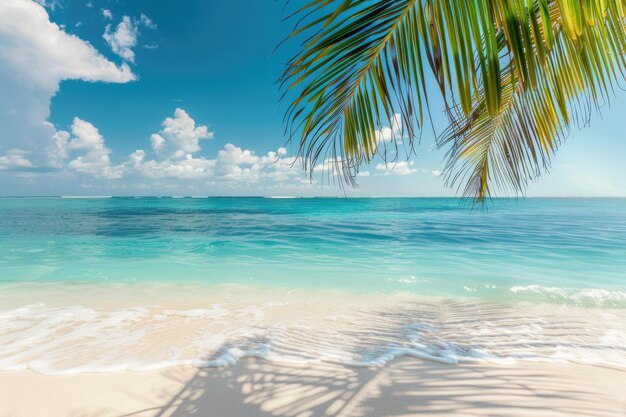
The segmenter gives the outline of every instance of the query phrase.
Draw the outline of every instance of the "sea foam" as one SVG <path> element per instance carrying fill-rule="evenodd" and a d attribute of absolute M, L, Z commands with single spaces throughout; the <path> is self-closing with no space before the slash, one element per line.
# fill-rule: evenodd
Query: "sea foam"
<path fill-rule="evenodd" d="M 94 301 L 78 305 L 36 303 L 0 310 L 0 370 L 30 369 L 39 373 L 52 375 L 91 372 L 141 371 L 181 365 L 201 367 L 229 366 L 246 357 L 256 357 L 278 362 L 301 363 L 333 362 L 357 366 L 382 366 L 397 357 L 406 356 L 452 364 L 462 362 L 490 362 L 508 364 L 518 361 L 568 361 L 626 367 L 626 310 L 586 308 L 564 305 L 523 303 L 497 304 L 455 299 L 424 298 L 408 295 L 360 295 L 337 292 L 306 294 L 302 292 L 230 288 L 199 291 L 194 289 L 175 294 L 185 302 L 168 306 L 156 304 L 131 305 L 141 300 L 127 300 L 126 305 L 109 305 Z M 100 300 L 110 299 L 114 294 L 103 290 Z"/>
<path fill-rule="evenodd" d="M 569 303 L 586 306 L 607 307 L 611 307 L 615 308 L 622 307 L 626 307 L 626 292 L 622 291 L 592 288 L 584 289 L 553 287 L 546 287 L 538 285 L 531 285 L 527 286 L 515 286 L 510 289 L 511 293 L 538 295 L 546 301 Z"/>

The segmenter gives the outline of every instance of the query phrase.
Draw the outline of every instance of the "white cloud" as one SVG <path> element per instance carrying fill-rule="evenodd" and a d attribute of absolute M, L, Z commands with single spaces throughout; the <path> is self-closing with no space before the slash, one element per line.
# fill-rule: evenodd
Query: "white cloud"
<path fill-rule="evenodd" d="M 26 158 L 21 150 L 14 149 L 4 156 L 0 156 L 0 170 L 5 170 L 9 169 L 12 170 L 16 170 L 28 168 L 32 168 L 33 164 Z"/>
<path fill-rule="evenodd" d="M 103 37 L 109 45 L 114 53 L 118 55 L 126 61 L 133 63 L 135 59 L 135 55 L 132 49 L 136 46 L 137 42 L 138 30 L 131 20 L 129 16 L 123 16 L 122 20 L 116 27 L 115 31 L 111 31 L 111 24 L 107 25 Z"/>
<path fill-rule="evenodd" d="M 149 17 L 142 13 L 139 20 L 139 23 L 150 29 L 157 29 L 157 26 Z"/>
<path fill-rule="evenodd" d="M 6 155 L 8 150 L 18 147 L 28 153 L 30 162 L 35 166 L 49 166 L 48 156 L 41 151 L 47 147 L 56 131 L 50 123 L 46 123 L 49 113 L 50 100 L 57 92 L 61 81 L 71 79 L 124 83 L 134 80 L 135 76 L 127 65 L 118 66 L 106 59 L 92 45 L 73 35 L 66 33 L 56 24 L 50 21 L 46 9 L 39 4 L 29 0 L 0 0 L 0 92 L 0 155 Z"/>
<path fill-rule="evenodd" d="M 165 140 L 161 135 L 157 134 L 152 134 L 150 138 L 151 143 L 151 147 L 157 152 L 161 150 L 165 144 Z"/>
<path fill-rule="evenodd" d="M 132 19 L 128 16 L 123 16 L 122 19 L 113 31 L 110 24 L 107 25 L 103 37 L 114 53 L 129 62 L 134 63 L 135 59 L 135 54 L 133 50 L 137 45 L 139 33 L 139 27 L 142 26 L 152 29 L 157 29 L 156 24 L 148 17 L 142 13 L 139 19 Z M 147 49 L 154 49 L 159 45 L 151 47 L 157 44 L 150 44 Z"/>
<path fill-rule="evenodd" d="M 97 178 L 114 179 L 122 178 L 122 166 L 112 166 L 110 159 L 111 150 L 105 146 L 105 142 L 103 137 L 94 125 L 75 116 L 71 128 L 72 135 L 66 132 L 57 132 L 55 138 L 59 159 L 64 159 L 72 155 L 76 156 L 66 165 L 71 169 L 78 172 L 92 175 Z"/>
<path fill-rule="evenodd" d="M 295 158 L 286 156 L 287 150 L 283 147 L 260 156 L 253 151 L 241 148 L 229 143 L 220 150 L 214 160 L 195 156 L 201 149 L 201 140 L 212 139 L 214 134 L 205 126 L 197 124 L 183 109 L 177 108 L 173 117 L 168 117 L 163 121 L 161 131 L 150 136 L 151 147 L 156 153 L 157 159 L 148 160 L 146 151 L 138 150 L 131 154 L 127 163 L 128 170 L 148 179 L 162 179 L 166 178 L 241 183 L 256 183 L 263 180 L 277 182 L 298 179 L 302 176 L 300 170 L 294 166 Z"/>
<path fill-rule="evenodd" d="M 177 108 L 174 113 L 174 117 L 168 117 L 162 123 L 162 130 L 157 134 L 161 139 L 156 138 L 154 134 L 151 140 L 153 146 L 157 143 L 158 149 L 168 148 L 171 157 L 182 158 L 189 154 L 192 154 L 200 150 L 200 140 L 213 138 L 214 133 L 209 131 L 207 127 L 202 125 L 196 126 L 195 122 L 183 109 Z"/>
<path fill-rule="evenodd" d="M 402 138 L 402 119 L 400 114 L 394 114 L 390 127 L 384 126 L 375 132 L 378 146 L 390 141 L 395 140 L 399 142 Z M 333 158 L 327 158 L 322 162 L 313 167 L 313 173 L 321 173 L 336 177 L 343 168 L 344 164 L 341 159 Z M 386 175 L 390 174 L 403 175 L 409 175 L 417 171 L 413 167 L 414 163 L 400 162 L 387 165 L 380 162 L 376 167 L 376 171 L 385 171 Z M 357 177 L 366 177 L 372 174 L 368 171 L 362 171 L 357 174 Z"/>
<path fill-rule="evenodd" d="M 48 15 L 44 8 L 34 2 L 26 0 L 1 0 L 0 5 L 0 58 L 5 66 L 15 72 L 21 82 L 32 88 L 44 88 L 48 90 L 56 91 L 59 81 L 67 79 L 82 79 L 87 81 L 126 82 L 136 79 L 127 65 L 119 67 L 102 56 L 93 46 L 77 37 L 64 32 L 56 24 L 49 21 Z"/>
<path fill-rule="evenodd" d="M 230 143 L 225 145 L 224 149 L 218 152 L 218 160 L 221 164 L 225 166 L 229 166 L 252 165 L 258 162 L 258 158 L 253 151 L 247 150 L 243 150 Z"/>
<path fill-rule="evenodd" d="M 296 161 L 294 157 L 286 157 L 284 148 L 280 148 L 276 151 L 271 151 L 262 156 L 258 156 L 254 151 L 246 150 L 229 143 L 225 145 L 223 149 L 219 151 L 216 161 L 214 174 L 216 179 L 243 182 L 257 182 L 262 180 L 279 181 L 284 181 L 302 176 L 299 169 L 293 166 Z"/>
<path fill-rule="evenodd" d="M 382 172 L 386 175 L 392 174 L 393 175 L 399 175 L 401 176 L 410 175 L 418 171 L 414 168 L 415 162 L 413 161 L 399 161 L 401 162 L 382 163 L 378 163 L 375 169 Z"/>
<path fill-rule="evenodd" d="M 47 151 L 49 163 L 53 168 L 59 169 L 63 168 L 64 164 L 64 160 L 68 158 L 67 149 L 67 143 L 70 137 L 69 133 L 65 131 L 56 131 L 52 137 L 54 141 L 54 146 L 47 147 Z"/>
<path fill-rule="evenodd" d="M 271 151 L 264 155 L 260 156 L 253 151 L 244 149 L 228 143 L 218 153 L 216 159 L 209 159 L 202 157 L 195 157 L 189 154 L 182 158 L 168 158 L 160 160 L 146 160 L 146 153 L 143 149 L 135 151 L 129 158 L 129 167 L 142 176 L 151 179 L 161 179 L 165 178 L 180 179 L 254 183 L 264 180 L 273 181 L 285 181 L 302 177 L 299 168 L 292 166 L 295 161 L 293 157 L 280 157 L 277 152 Z"/>
<path fill-rule="evenodd" d="M 111 20 L 113 17 L 112 12 L 108 9 L 103 9 L 105 8 L 101 9 L 101 13 L 104 18 L 107 19 Z M 88 3 L 87 7 L 91 7 L 94 5 L 88 5 L 91 3 Z"/>
<path fill-rule="evenodd" d="M 402 137 L 402 119 L 400 114 L 394 114 L 391 123 L 391 127 L 385 126 L 376 132 L 377 143 L 388 142 L 394 140 L 400 140 Z"/>
<path fill-rule="evenodd" d="M 37 3 L 44 7 L 49 8 L 54 11 L 58 5 L 59 7 L 60 5 L 60 1 L 58 0 L 33 0 Z"/>
<path fill-rule="evenodd" d="M 68 179 L 67 174 L 77 173 L 99 179 L 125 179 L 136 185 L 136 179 L 159 180 L 158 186 L 179 184 L 178 180 L 201 181 L 207 184 L 257 184 L 263 182 L 264 187 L 270 184 L 282 184 L 288 187 L 310 187 L 311 183 L 303 178 L 299 168 L 293 166 L 297 159 L 287 156 L 287 150 L 283 147 L 259 156 L 253 151 L 227 143 L 212 160 L 195 154 L 201 150 L 201 141 L 212 138 L 213 134 L 206 126 L 197 124 L 183 109 L 177 108 L 173 117 L 166 118 L 162 123 L 162 130 L 150 136 L 150 145 L 154 152 L 154 158 L 150 159 L 144 149 L 135 150 L 122 164 L 114 164 L 111 159 L 112 151 L 106 145 L 104 138 L 95 125 L 78 117 L 74 118 L 70 131 L 55 131 L 46 149 L 49 163 L 49 167 L 61 173 Z M 25 156 L 26 152 L 14 150 L 0 158 L 0 170 L 34 170 L 34 165 Z M 175 182 L 160 182 L 169 179 Z"/>
<path fill-rule="evenodd" d="M 177 189 L 182 186 L 181 180 L 188 180 L 186 187 L 217 187 L 234 190 L 242 184 L 254 185 L 254 190 L 287 190 L 296 191 L 311 188 L 314 183 L 305 178 L 297 165 L 298 159 L 287 155 L 288 151 L 284 147 L 258 155 L 253 151 L 228 143 L 211 159 L 198 155 L 203 141 L 213 138 L 213 133 L 204 125 L 199 124 L 183 109 L 177 108 L 172 117 L 168 117 L 162 122 L 160 131 L 149 136 L 152 159 L 146 150 L 140 149 L 134 152 L 121 164 L 112 163 L 112 150 L 106 146 L 105 139 L 96 126 L 76 116 L 68 131 L 55 129 L 49 122 L 43 122 L 42 126 L 51 131 L 45 145 L 46 165 L 38 165 L 30 159 L 31 151 L 13 149 L 0 154 L 0 170 L 31 171 L 30 175 L 40 175 L 39 171 L 57 172 L 59 176 L 50 178 L 63 179 L 88 177 L 105 180 L 117 179 L 121 181 L 100 183 L 119 190 L 124 189 L 156 187 L 160 189 Z M 9 112 L 15 118 L 17 113 L 11 108 Z M 92 187 L 96 183 L 84 183 Z"/>
<path fill-rule="evenodd" d="M 433 176 L 437 177 L 441 176 L 442 172 L 441 170 L 433 170 L 432 173 Z"/>
<path fill-rule="evenodd" d="M 136 150 L 130 157 L 130 167 L 141 176 L 151 179 L 162 179 L 167 178 L 192 180 L 205 179 L 213 176 L 215 165 L 215 160 L 208 160 L 204 158 L 195 158 L 189 155 L 183 159 L 172 160 L 168 159 L 158 161 L 156 160 L 145 160 L 146 154 L 144 150 Z"/>

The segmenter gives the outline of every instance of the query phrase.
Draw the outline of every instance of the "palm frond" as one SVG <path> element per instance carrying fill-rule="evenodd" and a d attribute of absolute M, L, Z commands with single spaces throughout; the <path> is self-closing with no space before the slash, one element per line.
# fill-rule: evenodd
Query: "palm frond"
<path fill-rule="evenodd" d="M 392 124 L 396 114 L 400 115 L 403 140 L 411 147 L 423 128 L 430 104 L 427 78 L 435 80 L 452 124 L 441 142 L 452 145 L 448 166 L 452 183 L 467 180 L 466 194 L 481 199 L 488 195 L 492 186 L 505 191 L 522 191 L 528 179 L 538 175 L 569 125 L 572 112 L 586 115 L 589 107 L 597 108 L 610 94 L 615 81 L 623 76 L 625 38 L 623 26 L 626 0 L 483 0 L 467 1 L 441 0 L 312 0 L 297 12 L 303 23 L 292 36 L 303 39 L 300 52 L 289 62 L 281 80 L 286 95 L 294 95 L 285 115 L 288 137 L 296 142 L 306 170 L 312 172 L 320 158 L 340 161 L 339 174 L 352 185 L 360 165 L 380 153 L 377 131 L 383 126 Z"/>
<path fill-rule="evenodd" d="M 592 24 L 584 24 L 573 39 L 565 30 L 556 30 L 552 49 L 546 57 L 546 64 L 536 73 L 534 89 L 521 89 L 509 68 L 503 74 L 502 83 L 504 87 L 499 113 L 493 116 L 486 108 L 487 94 L 482 92 L 469 116 L 457 109 L 448 128 L 439 139 L 441 146 L 450 146 L 447 156 L 446 178 L 449 185 L 464 185 L 464 196 L 482 201 L 494 191 L 502 195 L 523 193 L 528 182 L 537 177 L 549 167 L 552 156 L 564 139 L 572 122 L 581 127 L 587 124 L 591 115 L 609 102 L 617 82 L 623 79 L 626 66 L 626 58 L 624 52 L 622 17 L 609 8 L 593 16 Z"/>
<path fill-rule="evenodd" d="M 305 169 L 312 171 L 320 158 L 341 161 L 347 178 L 352 178 L 354 171 L 363 160 L 369 160 L 378 148 L 376 134 L 385 119 L 390 124 L 395 113 L 401 113 L 404 127 L 421 126 L 422 110 L 421 97 L 414 97 L 410 85 L 422 84 L 423 72 L 420 51 L 411 46 L 417 38 L 418 9 L 414 7 L 416 0 L 407 0 L 387 2 L 371 2 L 321 0 L 310 3 L 301 12 L 320 16 L 294 33 L 312 32 L 304 44 L 303 51 L 292 60 L 282 78 L 289 88 L 300 87 L 300 93 L 289 107 L 287 114 L 290 137 L 300 131 L 299 152 L 305 162 Z"/>

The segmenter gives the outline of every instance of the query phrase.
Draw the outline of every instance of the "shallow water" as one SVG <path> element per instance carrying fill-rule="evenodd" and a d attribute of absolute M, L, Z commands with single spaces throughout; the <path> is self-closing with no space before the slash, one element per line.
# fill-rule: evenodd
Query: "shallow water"
<path fill-rule="evenodd" d="M 39 198 L 1 198 L 0 211 L 0 369 L 30 368 L 46 373 L 142 369 L 183 363 L 207 366 L 232 362 L 241 356 L 254 355 L 280 360 L 328 360 L 356 364 L 381 364 L 398 355 L 410 355 L 450 362 L 462 360 L 570 360 L 626 366 L 626 199 L 552 199 L 496 200 L 484 211 L 470 210 L 455 199 L 423 199 L 115 198 L 87 199 Z"/>

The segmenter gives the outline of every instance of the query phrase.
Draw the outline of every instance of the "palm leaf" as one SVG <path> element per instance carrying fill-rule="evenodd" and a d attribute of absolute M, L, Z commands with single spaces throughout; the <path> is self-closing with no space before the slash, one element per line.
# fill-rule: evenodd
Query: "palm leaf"
<path fill-rule="evenodd" d="M 293 95 L 285 117 L 289 139 L 296 141 L 306 170 L 312 172 L 320 158 L 340 161 L 339 172 L 351 185 L 361 164 L 370 161 L 375 155 L 388 156 L 376 139 L 376 132 L 384 125 L 390 125 L 398 113 L 403 125 L 402 139 L 411 147 L 425 125 L 425 115 L 430 111 L 428 85 L 431 78 L 435 80 L 452 123 L 441 143 L 452 145 L 448 169 L 452 184 L 464 179 L 469 183 L 465 193 L 481 199 L 488 195 L 492 185 L 501 190 L 519 192 L 548 162 L 571 119 L 570 111 L 586 114 L 588 106 L 597 107 L 608 96 L 615 80 L 622 77 L 625 40 L 623 25 L 625 0 L 477 0 L 468 2 L 448 0 L 312 0 L 295 14 L 303 17 L 303 25 L 294 32 L 293 37 L 304 38 L 301 51 L 289 63 L 281 79 L 286 95 Z M 536 134 L 525 137 L 530 128 Z"/>
<path fill-rule="evenodd" d="M 312 171 L 320 158 L 342 161 L 342 166 L 347 169 L 345 178 L 353 178 L 352 171 L 363 159 L 369 160 L 377 151 L 376 131 L 381 127 L 381 120 L 391 121 L 394 113 L 401 111 L 404 126 L 421 126 L 421 99 L 414 100 L 407 84 L 421 83 L 422 65 L 418 51 L 410 47 L 417 36 L 415 32 L 418 17 L 414 8 L 415 0 L 393 2 L 377 2 L 369 6 L 356 2 L 315 1 L 301 10 L 322 15 L 295 33 L 313 31 L 300 54 L 292 60 L 282 79 L 290 88 L 301 87 L 300 93 L 288 109 L 290 137 L 297 131 L 302 132 L 298 150 L 306 163 L 305 168 Z"/>
<path fill-rule="evenodd" d="M 537 177 L 549 167 L 552 156 L 564 139 L 572 122 L 581 127 L 587 124 L 591 115 L 610 101 L 616 81 L 623 79 L 626 60 L 622 52 L 623 40 L 615 40 L 612 36 L 625 36 L 621 27 L 621 17 L 610 10 L 594 16 L 592 22 L 603 22 L 603 24 L 584 25 L 573 40 L 565 31 L 556 30 L 553 49 L 546 57 L 546 64 L 537 73 L 534 89 L 519 88 L 509 69 L 504 72 L 502 82 L 505 86 L 499 112 L 494 117 L 486 109 L 487 95 L 483 92 L 468 116 L 457 109 L 448 128 L 439 139 L 441 147 L 449 145 L 446 172 L 448 185 L 464 185 L 464 195 L 482 201 L 494 191 L 500 194 L 523 194 L 528 181 Z M 617 29 L 608 37 L 611 28 Z"/>

